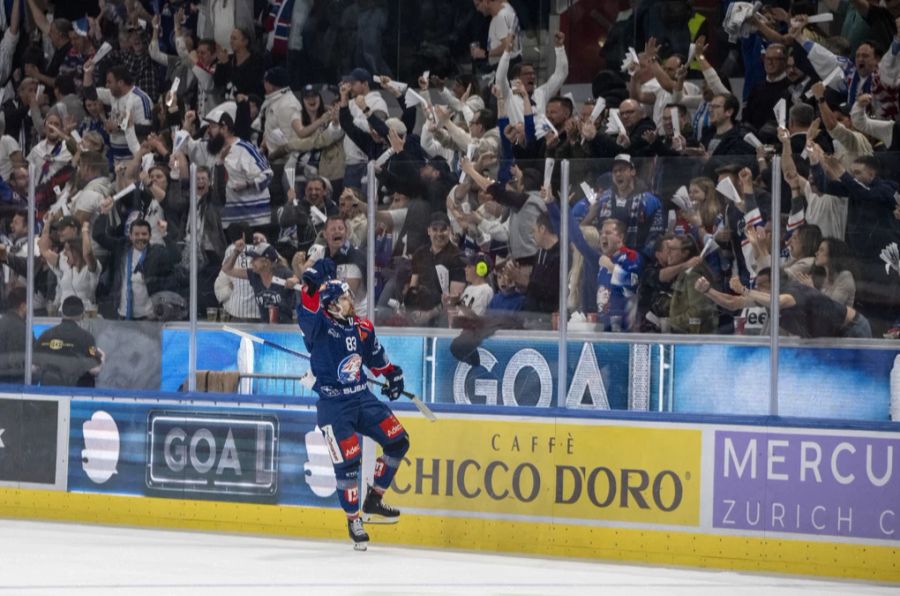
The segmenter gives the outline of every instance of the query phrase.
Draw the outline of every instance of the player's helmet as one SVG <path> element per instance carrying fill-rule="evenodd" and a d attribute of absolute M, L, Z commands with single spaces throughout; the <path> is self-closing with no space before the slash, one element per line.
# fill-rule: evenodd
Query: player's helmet
<path fill-rule="evenodd" d="M 334 318 L 343 321 L 353 314 L 352 303 L 352 292 L 349 286 L 346 282 L 339 280 L 328 280 L 321 288 L 319 292 L 319 297 L 323 308 Z M 340 298 L 346 295 L 350 302 L 350 307 L 349 311 L 345 310 L 340 304 Z"/>

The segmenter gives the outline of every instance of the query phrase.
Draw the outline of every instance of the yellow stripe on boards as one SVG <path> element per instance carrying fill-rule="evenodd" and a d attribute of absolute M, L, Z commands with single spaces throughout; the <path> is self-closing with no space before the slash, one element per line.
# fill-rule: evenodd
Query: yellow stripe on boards
<path fill-rule="evenodd" d="M 900 582 L 900 548 L 881 546 L 679 532 L 600 527 L 555 523 L 514 521 L 406 514 L 398 525 L 371 525 L 368 529 L 374 543 L 382 543 L 548 556 L 571 557 L 629 562 L 763 572 L 771 572 L 878 581 Z M 2 488 L 0 492 L 0 517 L 164 528 L 289 536 L 308 538 L 347 539 L 343 515 L 339 509 L 229 503 Z"/>

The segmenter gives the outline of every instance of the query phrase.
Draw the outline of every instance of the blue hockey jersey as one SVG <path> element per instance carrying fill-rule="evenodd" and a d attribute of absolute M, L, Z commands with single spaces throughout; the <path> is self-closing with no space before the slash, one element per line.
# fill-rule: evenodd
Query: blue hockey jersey
<path fill-rule="evenodd" d="M 626 199 L 622 199 L 615 194 L 614 189 L 607 189 L 598 198 L 599 207 L 597 221 L 598 227 L 602 227 L 603 222 L 607 219 L 614 218 L 623 221 L 626 225 L 626 232 L 624 238 L 624 244 L 642 253 L 644 257 L 651 258 L 654 253 L 656 240 L 665 232 L 666 222 L 666 211 L 659 198 L 648 192 L 642 192 L 634 193 Z"/>
<path fill-rule="evenodd" d="M 607 331 L 629 331 L 635 328 L 637 307 L 637 289 L 642 263 L 641 255 L 636 251 L 623 247 L 611 257 L 615 266 L 612 272 L 601 266 L 598 273 L 597 286 L 598 323 Z"/>
<path fill-rule="evenodd" d="M 301 302 L 297 309 L 299 325 L 304 335 L 304 342 L 311 356 L 311 370 L 317 380 L 313 388 L 323 398 L 355 395 L 367 390 L 367 377 L 363 366 L 367 367 L 377 376 L 389 372 L 394 368 L 377 338 L 372 323 L 367 319 L 354 317 L 345 324 L 334 319 L 321 307 L 318 292 L 310 296 L 305 289 L 301 294 Z"/>

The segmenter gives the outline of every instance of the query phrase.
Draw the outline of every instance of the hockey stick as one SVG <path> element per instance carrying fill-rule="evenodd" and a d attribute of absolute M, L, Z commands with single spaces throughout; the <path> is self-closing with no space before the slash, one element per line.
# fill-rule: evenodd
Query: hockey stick
<path fill-rule="evenodd" d="M 295 351 L 291 349 L 257 336 L 239 330 L 229 326 L 225 325 L 223 330 L 258 344 L 264 345 L 305 360 L 310 360 L 310 355 Z M 438 419 L 431 410 L 421 400 L 421 399 L 411 392 L 403 391 L 402 394 L 411 400 L 418 410 L 429 420 L 433 422 Z M 387 387 L 388 384 L 371 378 L 367 378 L 368 382 L 381 387 Z"/>

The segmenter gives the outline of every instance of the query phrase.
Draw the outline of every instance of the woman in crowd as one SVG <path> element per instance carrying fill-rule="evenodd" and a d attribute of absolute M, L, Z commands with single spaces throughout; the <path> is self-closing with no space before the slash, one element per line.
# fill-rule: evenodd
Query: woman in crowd
<path fill-rule="evenodd" d="M 679 208 L 673 232 L 677 234 L 687 234 L 693 237 L 702 252 L 708 241 L 714 241 L 723 245 L 727 243 L 728 237 L 722 200 L 716 192 L 715 183 L 708 177 L 697 177 L 690 181 L 687 188 L 690 209 Z M 730 262 L 718 249 L 707 252 L 704 260 L 717 279 L 727 280 Z M 675 204 L 679 203 L 676 197 Z"/>
<path fill-rule="evenodd" d="M 788 241 L 789 258 L 783 263 L 783 269 L 791 278 L 799 280 L 799 276 L 811 273 L 816 258 L 816 254 L 822 241 L 822 235 L 819 227 L 811 224 L 803 224 L 792 233 Z"/>
<path fill-rule="evenodd" d="M 225 88 L 226 99 L 231 100 L 235 99 L 238 94 L 264 96 L 261 74 L 266 71 L 264 58 L 253 51 L 250 31 L 238 26 L 232 32 L 230 38 L 231 54 L 224 48 L 220 48 L 218 55 L 218 64 L 214 72 L 214 79 L 216 86 Z"/>
<path fill-rule="evenodd" d="M 787 242 L 788 256 L 782 265 L 782 269 L 791 279 L 799 281 L 802 276 L 810 274 L 814 264 L 816 252 L 822 239 L 821 229 L 817 226 L 810 224 L 804 224 L 793 230 Z M 746 231 L 747 237 L 753 248 L 757 264 L 761 268 L 770 266 L 769 232 L 767 227 L 763 228 L 748 226 Z"/>
<path fill-rule="evenodd" d="M 827 238 L 822 240 L 814 256 L 815 266 L 811 275 L 805 274 L 799 276 L 797 280 L 810 286 L 818 286 L 823 293 L 838 302 L 846 306 L 852 306 L 855 300 L 856 290 L 854 268 L 854 262 L 849 247 L 844 241 L 833 238 Z"/>
<path fill-rule="evenodd" d="M 297 132 L 297 136 L 303 138 L 310 136 L 316 132 L 331 121 L 331 115 L 328 111 L 320 91 L 314 85 L 306 85 L 302 92 L 302 101 L 303 109 L 301 113 L 301 120 L 303 128 Z"/>
<path fill-rule="evenodd" d="M 74 238 L 64 242 L 62 254 L 55 251 L 49 233 L 51 226 L 48 219 L 39 241 L 40 253 L 57 279 L 57 293 L 53 302 L 57 310 L 64 300 L 70 296 L 77 296 L 83 303 L 86 311 L 96 310 L 96 290 L 101 272 L 101 266 L 94 256 L 92 246 L 90 224 L 86 222 L 82 225 L 80 238 Z"/>

